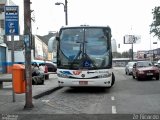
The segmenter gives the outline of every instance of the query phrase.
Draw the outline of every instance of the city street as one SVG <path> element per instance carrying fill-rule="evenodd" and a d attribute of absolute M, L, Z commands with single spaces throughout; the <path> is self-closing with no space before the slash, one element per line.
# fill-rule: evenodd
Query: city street
<path fill-rule="evenodd" d="M 74 114 L 128 114 L 138 114 L 142 113 L 147 114 L 156 114 L 160 113 L 160 79 L 159 81 L 155 80 L 137 81 L 136 79 L 133 79 L 131 75 L 129 76 L 125 75 L 124 69 L 122 68 L 120 69 L 114 69 L 116 80 L 115 85 L 111 88 L 106 89 L 96 88 L 75 88 L 65 87 L 52 93 L 52 94 L 45 96 L 37 100 L 38 101 L 43 103 L 43 105 L 42 109 L 46 111 L 47 113 Z"/>
<path fill-rule="evenodd" d="M 160 0 L 149 1 L 143 0 L 118 1 L 108 0 L 97 0 L 91 1 L 83 0 L 79 1 L 73 0 L 48 0 L 44 1 L 30 0 L 0 0 L 0 120 L 78 120 L 160 120 L 160 5 Z"/>
<path fill-rule="evenodd" d="M 27 120 L 32 117 L 35 120 L 42 120 L 44 119 L 55 120 L 59 119 L 64 120 L 72 119 L 83 120 L 98 120 L 98 119 L 102 120 L 106 120 L 106 118 L 110 120 L 134 120 L 132 119 L 139 120 L 147 120 L 145 119 L 154 120 L 160 120 L 160 81 L 154 80 L 150 80 L 138 81 L 131 76 L 125 75 L 124 68 L 118 68 L 114 68 L 115 78 L 116 76 L 116 81 L 113 87 L 105 89 L 101 88 L 72 88 L 68 87 L 58 88 L 56 75 L 51 77 L 50 79 L 46 81 L 44 86 L 33 86 L 33 100 L 34 108 L 29 110 L 25 110 L 23 109 L 25 102 L 24 103 L 25 98 L 24 94 L 20 95 L 16 95 L 16 101 L 14 104 L 11 100 L 11 89 L 6 88 L 1 91 L 1 95 L 4 99 L 1 98 L 1 116 L 2 120 L 13 118 L 17 120 L 17 118 L 21 120 Z M 48 92 L 46 91 L 48 88 Z"/>

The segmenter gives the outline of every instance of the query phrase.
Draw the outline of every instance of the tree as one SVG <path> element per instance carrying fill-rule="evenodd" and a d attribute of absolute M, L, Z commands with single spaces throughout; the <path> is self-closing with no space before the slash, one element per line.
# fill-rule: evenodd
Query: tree
<path fill-rule="evenodd" d="M 156 36 L 157 36 L 159 40 L 160 38 L 160 6 L 157 6 L 159 7 L 154 7 L 156 8 L 152 9 L 153 19 L 153 21 L 151 25 L 151 28 L 150 33 L 153 33 L 155 37 Z"/>
<path fill-rule="evenodd" d="M 129 52 L 125 51 L 123 52 L 122 53 L 122 58 L 129 58 Z"/>
<path fill-rule="evenodd" d="M 121 53 L 117 52 L 113 52 L 113 54 L 112 52 L 113 58 L 121 58 Z"/>

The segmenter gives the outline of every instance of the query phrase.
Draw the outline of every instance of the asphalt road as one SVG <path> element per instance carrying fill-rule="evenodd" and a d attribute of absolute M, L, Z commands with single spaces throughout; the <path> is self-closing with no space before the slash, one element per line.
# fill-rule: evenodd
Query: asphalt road
<path fill-rule="evenodd" d="M 132 119 L 160 119 L 160 80 L 150 80 L 138 81 L 130 76 L 125 75 L 124 69 L 114 69 L 115 77 L 116 77 L 116 81 L 113 87 L 111 88 L 104 89 L 98 88 L 76 88 L 65 87 L 54 92 L 37 100 L 41 103 L 41 110 L 39 110 L 45 112 L 43 113 L 56 114 L 87 114 L 114 115 L 129 115 L 131 116 L 126 116 Z M 126 120 L 128 119 L 127 117 Z"/>

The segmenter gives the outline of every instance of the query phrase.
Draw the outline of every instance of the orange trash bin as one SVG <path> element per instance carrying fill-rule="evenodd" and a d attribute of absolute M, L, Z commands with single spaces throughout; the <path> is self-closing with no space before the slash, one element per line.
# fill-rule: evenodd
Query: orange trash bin
<path fill-rule="evenodd" d="M 13 89 L 15 93 L 20 94 L 25 93 L 26 89 L 25 84 L 26 84 L 25 79 L 25 66 L 21 64 L 14 64 L 12 69 L 13 69 L 12 73 L 13 79 Z"/>

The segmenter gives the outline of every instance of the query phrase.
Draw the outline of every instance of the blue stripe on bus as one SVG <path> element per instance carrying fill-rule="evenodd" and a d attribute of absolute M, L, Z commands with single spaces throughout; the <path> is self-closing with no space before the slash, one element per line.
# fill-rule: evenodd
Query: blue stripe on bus
<path fill-rule="evenodd" d="M 59 72 L 65 75 L 71 75 L 73 74 L 69 71 L 61 71 Z"/>

